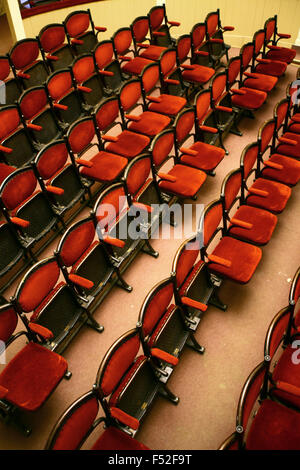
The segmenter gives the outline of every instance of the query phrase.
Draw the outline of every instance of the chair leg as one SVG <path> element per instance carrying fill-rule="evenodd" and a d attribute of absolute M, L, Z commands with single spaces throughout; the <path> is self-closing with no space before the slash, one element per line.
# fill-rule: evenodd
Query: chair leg
<path fill-rule="evenodd" d="M 243 134 L 239 129 L 236 122 L 236 117 L 233 121 L 233 125 L 231 129 L 230 128 L 230 133 L 231 133 L 235 135 L 242 136 Z"/>
<path fill-rule="evenodd" d="M 179 397 L 173 394 L 167 386 L 166 384 L 161 384 L 161 385 L 158 392 L 159 392 L 160 395 L 165 398 L 172 402 L 173 404 L 178 405 L 179 401 L 180 401 Z"/>
<path fill-rule="evenodd" d="M 222 134 L 223 133 L 219 132 L 219 138 L 220 144 L 222 149 L 225 150 L 225 154 L 228 155 L 229 153 L 229 152 L 225 147 Z"/>
<path fill-rule="evenodd" d="M 186 345 L 191 348 L 195 350 L 195 351 L 201 353 L 199 354 L 203 354 L 205 352 L 205 348 L 199 344 L 192 333 L 191 332 L 186 342 Z"/>
<path fill-rule="evenodd" d="M 228 307 L 228 306 L 221 301 L 217 293 L 216 294 L 215 290 L 210 298 L 208 303 L 224 311 L 226 311 Z"/>
<path fill-rule="evenodd" d="M 104 329 L 105 328 L 96 321 L 88 310 L 86 310 L 87 316 L 88 316 L 87 325 L 96 331 L 100 333 L 102 333 Z"/>
<path fill-rule="evenodd" d="M 116 269 L 117 277 L 118 275 L 118 280 L 117 285 L 123 289 L 129 292 L 132 292 L 133 288 L 133 287 L 128 284 L 124 279 L 119 270 L 120 269 Z"/>
<path fill-rule="evenodd" d="M 158 258 L 159 254 L 158 252 L 154 250 L 150 243 L 148 239 L 145 239 L 145 244 L 142 249 L 143 252 L 146 253 L 155 258 Z"/>

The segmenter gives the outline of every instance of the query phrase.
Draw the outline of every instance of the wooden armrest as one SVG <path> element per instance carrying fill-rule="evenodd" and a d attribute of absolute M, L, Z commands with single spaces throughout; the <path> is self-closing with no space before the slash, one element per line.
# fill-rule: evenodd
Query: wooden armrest
<path fill-rule="evenodd" d="M 105 141 L 113 142 L 117 142 L 119 140 L 117 136 L 103 135 L 100 137 Z"/>
<path fill-rule="evenodd" d="M 90 168 L 93 166 L 93 162 L 91 161 L 80 158 L 79 157 L 76 161 L 79 165 L 84 166 Z"/>
<path fill-rule="evenodd" d="M 129 120 L 137 122 L 140 121 L 141 117 L 142 116 L 136 115 L 125 114 L 125 118 Z"/>
<path fill-rule="evenodd" d="M 291 384 L 287 383 L 283 381 L 277 381 L 276 383 L 276 387 L 280 390 L 284 391 L 293 395 L 300 397 L 300 388 Z"/>
<path fill-rule="evenodd" d="M 172 26 L 176 26 L 177 27 L 181 25 L 181 23 L 176 21 L 169 21 L 168 19 L 168 24 L 170 24 Z"/>
<path fill-rule="evenodd" d="M 176 177 L 173 176 L 165 173 L 159 173 L 158 176 L 160 179 L 165 180 L 171 182 L 175 182 L 177 181 Z"/>
<path fill-rule="evenodd" d="M 88 87 L 79 85 L 77 86 L 78 90 L 89 93 L 93 90 L 92 89 Z"/>
<path fill-rule="evenodd" d="M 57 186 L 47 185 L 46 188 L 47 191 L 54 194 L 59 195 L 60 195 L 64 194 L 64 190 L 63 188 L 55 187 Z"/>
<path fill-rule="evenodd" d="M 277 35 L 278 37 L 287 39 L 291 38 L 291 35 L 290 34 L 282 33 L 277 33 Z"/>
<path fill-rule="evenodd" d="M 296 144 L 297 146 L 298 142 L 294 140 L 282 137 L 281 137 L 277 140 L 281 143 L 295 146 Z"/>
<path fill-rule="evenodd" d="M 24 228 L 28 227 L 30 224 L 30 222 L 21 218 L 17 217 L 11 217 L 10 219 L 12 223 L 21 227 Z"/>
<path fill-rule="evenodd" d="M 0 151 L 5 152 L 3 153 L 8 153 L 8 154 L 12 152 L 13 150 L 13 149 L 0 145 Z"/>
<path fill-rule="evenodd" d="M 231 26 L 225 26 L 221 29 L 223 29 L 223 31 L 231 31 L 235 30 L 235 27 Z"/>
<path fill-rule="evenodd" d="M 215 128 L 209 126 L 201 125 L 200 124 L 199 129 L 205 132 L 213 133 L 214 134 L 218 133 L 218 130 Z M 233 110 L 230 108 L 225 108 L 228 109 L 228 112 L 231 112 Z M 222 106 L 221 108 L 223 108 Z M 229 111 L 230 109 L 231 111 Z"/>
<path fill-rule="evenodd" d="M 45 327 L 36 323 L 30 322 L 28 325 L 29 329 L 42 337 L 47 340 L 52 338 L 54 336 L 52 332 L 52 331 Z"/>
<path fill-rule="evenodd" d="M 57 108 L 58 109 L 64 110 L 68 110 L 68 106 L 57 103 L 53 103 L 53 107 Z"/>
<path fill-rule="evenodd" d="M 32 123 L 28 123 L 27 126 L 29 128 L 34 130 L 39 131 L 43 129 L 42 126 L 33 124 Z"/>
<path fill-rule="evenodd" d="M 56 61 L 60 59 L 56 56 L 49 54 L 45 56 L 47 57 L 46 58 L 50 60 Z"/>
<path fill-rule="evenodd" d="M 208 255 L 208 259 L 213 263 L 219 264 L 226 267 L 231 267 L 231 261 L 220 257 L 215 255 Z"/>
<path fill-rule="evenodd" d="M 105 76 L 114 76 L 114 72 L 110 71 L 103 70 L 99 70 L 98 73 Z"/>
<path fill-rule="evenodd" d="M 138 209 L 140 209 L 146 211 L 146 212 L 151 213 L 153 212 L 153 208 L 150 206 L 149 205 L 137 202 L 133 202 L 133 206 L 137 208 Z"/>
<path fill-rule="evenodd" d="M 248 190 L 250 194 L 252 194 L 263 197 L 267 197 L 269 193 L 266 191 L 255 188 L 249 188 L 249 190 Z"/>
<path fill-rule="evenodd" d="M 182 147 L 181 146 L 180 151 L 184 154 L 186 154 L 192 156 L 197 156 L 198 154 L 198 152 L 194 150 L 188 148 Z"/>
<path fill-rule="evenodd" d="M 187 297 L 183 297 L 182 296 L 181 301 L 183 304 L 204 312 L 207 310 L 208 306 L 205 304 L 204 304 L 201 302 L 191 299 Z"/>
<path fill-rule="evenodd" d="M 69 277 L 70 281 L 77 285 L 84 288 L 89 289 L 93 288 L 94 284 L 92 281 L 81 276 L 74 274 L 70 274 Z"/>
<path fill-rule="evenodd" d="M 107 29 L 106 27 L 96 26 L 95 25 L 95 29 L 100 32 L 104 32 L 108 30 Z"/>
<path fill-rule="evenodd" d="M 112 417 L 116 419 L 132 429 L 136 430 L 139 426 L 139 420 L 131 416 L 119 408 L 113 407 L 110 408 L 110 413 Z"/>
<path fill-rule="evenodd" d="M 83 41 L 75 38 L 73 38 L 72 40 L 71 38 L 71 43 L 74 44 L 82 45 L 83 43 Z"/>
<path fill-rule="evenodd" d="M 232 218 L 231 221 L 232 224 L 238 226 L 242 228 L 249 229 L 249 230 L 253 228 L 253 224 L 251 223 L 246 222 L 236 218 Z"/>
<path fill-rule="evenodd" d="M 178 358 L 160 349 L 156 348 L 152 348 L 151 351 L 151 355 L 168 363 L 174 366 L 175 366 L 178 364 L 179 360 Z"/>
<path fill-rule="evenodd" d="M 275 162 L 269 161 L 264 161 L 263 163 L 264 165 L 269 167 L 273 169 L 282 170 L 284 168 L 283 165 L 279 164 Z"/>
<path fill-rule="evenodd" d="M 107 235 L 103 237 L 103 240 L 104 242 L 116 247 L 123 248 L 125 246 L 125 242 L 122 240 L 108 236 L 109 235 Z"/>

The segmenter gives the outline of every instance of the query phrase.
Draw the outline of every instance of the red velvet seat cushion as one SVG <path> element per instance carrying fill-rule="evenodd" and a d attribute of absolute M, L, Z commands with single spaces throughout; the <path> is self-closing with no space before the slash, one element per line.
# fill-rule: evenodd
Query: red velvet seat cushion
<path fill-rule="evenodd" d="M 247 197 L 247 204 L 263 208 L 271 211 L 275 213 L 279 213 L 283 211 L 291 194 L 291 188 L 281 183 L 259 178 L 254 183 L 251 188 L 257 189 L 268 192 L 268 196 L 264 197 L 248 193 Z"/>
<path fill-rule="evenodd" d="M 232 105 L 235 106 L 248 109 L 254 110 L 260 108 L 265 101 L 268 95 L 264 92 L 259 90 L 254 90 L 249 88 L 243 87 L 239 88 L 247 93 L 242 95 L 238 94 L 233 94 L 232 97 Z"/>
<path fill-rule="evenodd" d="M 145 66 L 153 62 L 151 61 L 141 57 L 135 57 L 130 61 L 126 62 L 122 67 L 122 71 L 131 75 L 139 75 L 143 70 Z"/>
<path fill-rule="evenodd" d="M 227 267 L 216 263 L 211 263 L 209 266 L 210 271 L 215 272 L 225 277 L 242 284 L 247 283 L 253 275 L 262 257 L 262 252 L 260 248 L 233 238 L 224 236 L 214 250 L 212 254 L 227 260 L 231 262 L 231 266 Z"/>
<path fill-rule="evenodd" d="M 273 154 L 268 161 L 282 165 L 284 169 L 274 169 L 268 166 L 264 167 L 262 171 L 262 175 L 264 176 L 283 183 L 289 185 L 293 186 L 297 184 L 300 179 L 300 162 L 295 159 L 285 156 L 277 154 Z"/>
<path fill-rule="evenodd" d="M 230 235 L 234 235 L 246 241 L 253 242 L 264 245 L 269 241 L 272 235 L 277 223 L 277 217 L 273 214 L 265 210 L 258 208 L 246 205 L 242 205 L 236 212 L 233 217 L 240 220 L 253 224 L 253 226 L 251 229 L 247 229 L 234 225 L 230 224 Z"/>
<path fill-rule="evenodd" d="M 285 72 L 287 67 L 287 65 L 285 62 L 277 61 L 272 60 L 272 62 L 266 64 L 262 63 L 257 64 L 255 68 L 255 72 L 273 76 L 278 77 L 282 76 Z"/>
<path fill-rule="evenodd" d="M 143 58 L 149 59 L 153 61 L 154 61 L 158 60 L 161 54 L 166 48 L 164 47 L 152 45 L 150 45 L 150 46 L 142 51 L 139 55 Z"/>
<path fill-rule="evenodd" d="M 138 132 L 150 136 L 154 136 L 166 128 L 170 124 L 171 120 L 169 117 L 161 114 L 148 111 L 146 111 L 140 115 L 142 118 L 138 121 L 131 121 L 128 127 L 130 131 Z"/>
<path fill-rule="evenodd" d="M 267 92 L 271 91 L 275 86 L 277 84 L 278 78 L 268 75 L 256 73 L 256 78 L 247 78 L 244 82 L 244 86 L 253 89 L 251 88 Z"/>
<path fill-rule="evenodd" d="M 296 348 L 292 348 L 290 344 L 283 352 L 278 361 L 273 372 L 273 379 L 275 382 L 280 381 L 285 382 L 292 385 L 298 387 L 300 390 L 300 381 L 299 366 L 298 362 L 299 358 L 299 354 Z M 275 388 L 272 392 L 273 396 L 283 400 L 288 403 L 294 405 L 300 409 L 300 396 L 298 397 L 292 394 Z M 296 355 L 297 362 L 293 361 L 293 354 L 297 354 Z"/>
<path fill-rule="evenodd" d="M 267 399 L 264 400 L 257 413 L 254 419 L 248 434 L 246 444 L 246 449 L 249 450 L 300 450 L 300 413 L 293 410 L 276 402 Z"/>
<path fill-rule="evenodd" d="M 159 94 L 160 103 L 158 103 L 152 102 L 149 107 L 149 111 L 160 113 L 173 116 L 178 114 L 181 110 L 185 106 L 187 102 L 186 99 L 178 96 L 165 94 L 161 94 L 160 96 Z"/>
<path fill-rule="evenodd" d="M 293 61 L 296 55 L 296 51 L 297 50 L 284 47 L 280 47 L 280 49 L 278 50 L 269 50 L 266 55 L 267 60 L 268 59 L 281 61 L 286 63 L 289 64 Z"/>
<path fill-rule="evenodd" d="M 192 82 L 203 84 L 203 83 L 207 83 L 213 75 L 214 75 L 215 71 L 213 68 L 202 66 L 201 65 L 193 64 L 193 70 L 184 70 L 182 73 L 182 78 L 187 81 Z"/>
<path fill-rule="evenodd" d="M 82 175 L 95 180 L 100 181 L 112 181 L 116 179 L 122 172 L 125 168 L 128 162 L 126 158 L 113 154 L 108 152 L 100 151 L 91 160 L 93 164 L 92 167 L 84 167 L 79 171 Z"/>
<path fill-rule="evenodd" d="M 184 153 L 181 157 L 181 162 L 188 165 L 201 169 L 205 171 L 209 171 L 215 169 L 217 165 L 221 162 L 225 154 L 225 150 L 219 147 L 202 142 L 197 142 L 188 149 L 197 151 L 197 155 L 191 156 Z"/>
<path fill-rule="evenodd" d="M 277 145 L 276 149 L 276 153 L 293 157 L 299 159 L 300 159 L 300 135 L 296 133 L 289 132 L 285 132 L 282 136 L 284 138 L 292 140 L 297 142 L 297 144 L 295 145 L 280 143 Z"/>
<path fill-rule="evenodd" d="M 37 344 L 30 342 L 10 361 L 0 375 L 0 386 L 9 389 L 5 399 L 21 408 L 29 411 L 33 411 L 39 408 L 45 401 L 59 382 L 63 377 L 67 369 L 67 361 L 61 356 Z"/>
<path fill-rule="evenodd" d="M 149 137 L 139 134 L 125 130 L 117 136 L 119 141 L 109 143 L 105 149 L 109 152 L 119 154 L 127 158 L 132 158 L 138 155 L 149 145 L 150 141 Z"/>
<path fill-rule="evenodd" d="M 165 180 L 159 181 L 159 186 L 162 190 L 179 196 L 188 198 L 195 196 L 205 181 L 207 176 L 204 172 L 187 166 L 178 164 L 173 167 L 168 173 L 170 175 L 176 178 L 176 182 L 170 182 Z"/>
<path fill-rule="evenodd" d="M 102 434 L 93 446 L 91 450 L 149 450 L 149 448 L 135 439 L 131 437 L 124 432 L 110 425 Z"/>

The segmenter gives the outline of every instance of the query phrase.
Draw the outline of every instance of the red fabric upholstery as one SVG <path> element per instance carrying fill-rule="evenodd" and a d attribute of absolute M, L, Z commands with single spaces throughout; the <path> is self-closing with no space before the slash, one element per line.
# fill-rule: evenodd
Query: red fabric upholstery
<path fill-rule="evenodd" d="M 68 151 L 65 143 L 58 143 L 51 146 L 43 152 L 38 161 L 37 167 L 40 175 L 43 179 L 48 179 L 54 175 L 66 162 L 68 158 Z"/>
<path fill-rule="evenodd" d="M 146 135 L 138 134 L 125 130 L 117 136 L 117 141 L 108 144 L 106 148 L 107 152 L 115 153 L 123 156 L 127 158 L 132 158 L 142 153 L 143 150 L 149 145 L 150 141 L 149 137 L 145 136 Z"/>
<path fill-rule="evenodd" d="M 91 168 L 84 167 L 79 171 L 82 175 L 97 181 L 112 181 L 116 179 L 122 172 L 125 168 L 127 164 L 127 159 L 118 155 L 103 151 L 99 151 L 91 160 L 93 164 Z"/>
<path fill-rule="evenodd" d="M 139 160 L 133 165 L 131 167 L 127 175 L 126 182 L 129 193 L 133 196 L 135 196 L 139 190 L 143 185 L 147 179 L 149 175 L 151 168 L 151 162 L 150 158 L 144 158 Z"/>
<path fill-rule="evenodd" d="M 140 57 L 148 59 L 154 61 L 158 60 L 161 54 L 167 48 L 163 47 L 154 45 L 150 45 L 149 47 L 139 54 L 140 56 Z"/>
<path fill-rule="evenodd" d="M 8 389 L 6 400 L 25 410 L 33 411 L 39 408 L 49 396 L 52 391 L 63 377 L 67 369 L 67 361 L 61 356 L 35 343 L 29 343 L 11 360 L 0 375 L 0 385 Z"/>
<path fill-rule="evenodd" d="M 254 110 L 260 108 L 265 101 L 268 95 L 264 92 L 259 90 L 254 90 L 249 88 L 243 87 L 239 89 L 246 92 L 246 93 L 241 95 L 239 94 L 233 94 L 232 99 L 232 105 L 235 106 L 248 109 Z"/>
<path fill-rule="evenodd" d="M 194 243 L 188 243 L 181 252 L 177 261 L 176 270 L 176 279 L 177 287 L 180 287 L 193 268 L 194 265 L 199 254 L 200 243 L 197 239 Z"/>
<path fill-rule="evenodd" d="M 223 237 L 214 250 L 212 254 L 230 261 L 232 266 L 227 267 L 212 262 L 209 266 L 210 270 L 239 283 L 245 284 L 250 280 L 256 269 L 261 259 L 262 255 L 261 249 L 257 247 L 230 237 Z"/>
<path fill-rule="evenodd" d="M 81 34 L 87 30 L 89 26 L 90 20 L 88 12 L 86 12 L 80 11 L 70 15 L 66 22 L 66 27 L 68 32 L 71 37 L 75 37 Z"/>
<path fill-rule="evenodd" d="M 297 142 L 297 145 L 292 145 L 281 143 L 278 144 L 276 148 L 276 153 L 289 156 L 300 159 L 300 135 L 295 133 L 290 132 L 286 132 L 281 136 L 284 138 Z"/>
<path fill-rule="evenodd" d="M 95 235 L 95 228 L 93 223 L 91 220 L 81 224 L 69 233 L 69 235 L 65 238 L 60 254 L 63 262 L 66 266 L 70 266 L 74 264 L 81 256 L 85 251 L 89 247 L 93 240 Z"/>
<path fill-rule="evenodd" d="M 166 128 L 170 123 L 170 118 L 164 115 L 160 115 L 160 114 L 148 111 L 146 111 L 141 115 L 141 119 L 137 122 L 131 122 L 128 127 L 131 131 L 139 132 L 148 136 L 154 136 Z"/>
<path fill-rule="evenodd" d="M 5 342 L 9 341 L 8 340 L 14 332 L 18 322 L 18 318 L 16 313 L 13 307 L 9 307 L 0 313 L 0 340 Z"/>
<path fill-rule="evenodd" d="M 262 169 L 262 176 L 273 179 L 273 180 L 278 181 L 285 184 L 293 186 L 297 184 L 300 179 L 300 162 L 295 159 L 284 156 L 277 154 L 273 154 L 268 161 L 273 163 L 282 165 L 283 169 L 274 169 L 270 167 L 266 167 Z"/>
<path fill-rule="evenodd" d="M 197 142 L 191 146 L 190 149 L 197 152 L 197 155 L 193 156 L 183 154 L 181 157 L 181 162 L 190 166 L 201 169 L 207 171 L 215 169 L 217 165 L 221 162 L 225 154 L 225 150 L 219 147 L 202 142 Z"/>
<path fill-rule="evenodd" d="M 145 445 L 134 439 L 120 430 L 110 425 L 102 434 L 93 446 L 91 450 L 150 450 Z"/>
<path fill-rule="evenodd" d="M 267 63 L 258 63 L 255 68 L 255 72 L 273 76 L 278 77 L 282 76 L 285 72 L 287 67 L 287 65 L 285 62 L 277 61 L 272 60 L 271 62 Z"/>
<path fill-rule="evenodd" d="M 264 400 L 257 413 L 252 424 L 247 437 L 246 446 L 246 450 L 272 450 L 276 451 L 281 450 L 300 450 L 300 414 L 289 408 L 273 401 L 267 399 Z"/>
<path fill-rule="evenodd" d="M 232 225 L 230 225 L 229 231 L 230 235 L 234 235 L 246 241 L 253 242 L 260 244 L 266 244 L 270 239 L 276 226 L 277 222 L 277 217 L 273 214 L 269 212 L 262 209 L 246 205 L 242 205 L 236 212 L 233 217 L 252 224 L 254 225 L 251 229 L 247 229 Z"/>
<path fill-rule="evenodd" d="M 22 69 L 31 64 L 36 60 L 39 54 L 39 50 L 38 43 L 36 39 L 24 39 L 26 40 L 21 40 L 17 42 L 13 48 L 12 52 L 10 53 L 10 57 L 16 69 Z"/>
<path fill-rule="evenodd" d="M 266 55 L 266 58 L 273 60 L 281 61 L 286 63 L 289 64 L 293 61 L 296 55 L 296 51 L 295 49 L 291 49 L 284 47 L 280 47 L 280 49 L 276 50 L 269 50 Z"/>
<path fill-rule="evenodd" d="M 207 83 L 214 74 L 215 70 L 212 68 L 194 64 L 192 70 L 185 70 L 182 72 L 182 76 L 184 80 L 191 82 L 199 83 L 202 84 Z"/>
<path fill-rule="evenodd" d="M 186 104 L 186 99 L 178 96 L 165 94 L 161 94 L 160 96 L 159 94 L 159 103 L 152 102 L 149 106 L 149 111 L 166 114 L 167 115 L 175 116 L 176 115 L 183 109 Z"/>
<path fill-rule="evenodd" d="M 291 189 L 287 186 L 281 183 L 275 182 L 261 178 L 258 178 L 251 187 L 252 188 L 257 189 L 268 192 L 268 197 L 263 197 L 251 194 L 247 195 L 247 204 L 254 206 L 260 207 L 271 211 L 275 213 L 279 213 L 283 211 L 291 194 Z"/>
<path fill-rule="evenodd" d="M 17 108 L 11 108 L 4 110 L 0 110 L 0 117 L 1 115 L 0 124 L 0 141 L 4 140 L 4 138 L 11 134 L 15 129 L 19 126 L 20 120 L 19 114 Z"/>
<path fill-rule="evenodd" d="M 153 297 L 148 303 L 144 314 L 143 321 L 143 331 L 145 336 L 148 336 L 152 331 L 154 327 L 164 314 L 172 299 L 173 295 L 173 287 L 171 282 L 160 289 Z"/>
<path fill-rule="evenodd" d="M 32 194 L 36 187 L 37 181 L 35 176 L 32 170 L 28 170 L 18 174 L 8 182 L 4 186 L 2 194 L 2 199 L 5 205 L 9 209 L 14 209 L 22 202 Z"/>
<path fill-rule="evenodd" d="M 277 84 L 278 78 L 268 75 L 262 74 L 256 73 L 258 74 L 254 74 L 256 78 L 247 78 L 244 82 L 244 86 L 249 88 L 263 91 L 268 92 L 270 92 L 275 86 Z"/>
<path fill-rule="evenodd" d="M 131 60 L 125 63 L 125 65 L 122 65 L 122 71 L 131 75 L 140 75 L 146 65 L 150 64 L 152 61 L 145 58 L 140 57 L 136 57 Z"/>
<path fill-rule="evenodd" d="M 159 187 L 163 190 L 182 197 L 186 198 L 195 196 L 205 181 L 207 177 L 205 173 L 200 170 L 188 167 L 189 166 L 177 164 L 167 174 L 176 178 L 176 182 L 171 182 L 163 180 L 159 182 Z"/>
<path fill-rule="evenodd" d="M 272 375 L 274 381 L 277 382 L 278 381 L 285 382 L 291 385 L 300 388 L 300 379 L 298 371 L 299 369 L 299 363 L 293 363 L 293 354 L 297 354 L 297 359 L 300 358 L 296 348 L 292 348 L 290 344 L 282 353 L 278 360 Z M 278 398 L 291 405 L 295 406 L 300 409 L 300 397 L 286 391 L 282 391 L 276 388 L 272 391 L 272 395 Z"/>
<path fill-rule="evenodd" d="M 0 183 L 2 183 L 6 177 L 12 173 L 12 172 L 16 170 L 16 168 L 12 166 L 8 165 L 4 163 L 0 163 Z"/>
<path fill-rule="evenodd" d="M 123 424 L 124 424 L 135 430 L 137 430 L 139 426 L 139 421 L 135 418 L 120 409 L 115 407 L 111 407 L 110 409 L 110 413 L 112 417 L 116 419 Z"/>

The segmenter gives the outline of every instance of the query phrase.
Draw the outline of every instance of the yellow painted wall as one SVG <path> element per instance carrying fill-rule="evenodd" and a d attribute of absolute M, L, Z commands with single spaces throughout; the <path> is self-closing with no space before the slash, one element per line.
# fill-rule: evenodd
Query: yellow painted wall
<path fill-rule="evenodd" d="M 279 41 L 281 45 L 291 46 L 295 43 L 300 25 L 300 0 L 187 0 L 166 0 L 168 19 L 180 21 L 181 25 L 177 31 L 179 35 L 191 30 L 193 25 L 204 20 L 208 12 L 220 9 L 222 24 L 235 26 L 234 32 L 227 32 L 225 37 L 227 42 L 233 46 L 239 47 L 246 42 L 252 39 L 254 32 L 262 28 L 266 19 L 275 14 L 278 14 L 278 31 L 291 34 L 291 39 Z"/>

